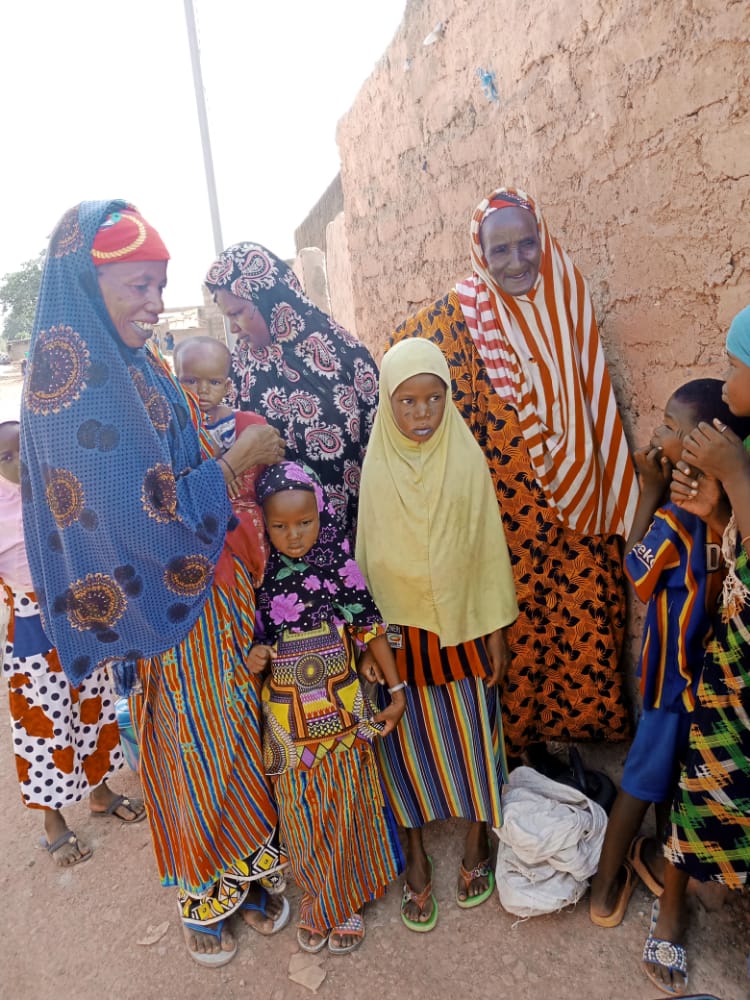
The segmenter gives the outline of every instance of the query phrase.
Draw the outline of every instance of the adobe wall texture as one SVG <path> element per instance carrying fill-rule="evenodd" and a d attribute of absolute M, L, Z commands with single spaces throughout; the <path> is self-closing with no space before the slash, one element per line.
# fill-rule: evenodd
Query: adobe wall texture
<path fill-rule="evenodd" d="M 724 372 L 723 338 L 731 316 L 750 300 L 750 58 L 750 4 L 742 0 L 442 0 L 411 0 L 395 39 L 339 124 L 338 135 L 356 331 L 379 359 L 389 330 L 414 310 L 442 294 L 469 269 L 468 231 L 471 214 L 482 197 L 501 183 L 515 183 L 538 198 L 551 229 L 589 280 L 606 352 L 631 443 L 644 442 L 670 391 L 687 378 Z M 439 21 L 445 22 L 444 34 L 430 46 L 422 43 Z M 479 72 L 494 73 L 497 101 Z"/>

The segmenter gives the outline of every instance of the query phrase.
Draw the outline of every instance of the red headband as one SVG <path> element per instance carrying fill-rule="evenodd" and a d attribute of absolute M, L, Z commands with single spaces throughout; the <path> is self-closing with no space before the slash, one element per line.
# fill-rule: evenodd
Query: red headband
<path fill-rule="evenodd" d="M 161 261 L 170 259 L 169 253 L 157 231 L 134 209 L 124 209 L 110 214 L 95 235 L 91 252 L 93 262 L 96 266 L 116 262 Z"/>
<path fill-rule="evenodd" d="M 516 195 L 509 192 L 503 192 L 489 202 L 485 215 L 492 211 L 504 208 L 511 207 L 522 208 L 534 214 L 534 210 L 531 204 L 526 200 Z"/>

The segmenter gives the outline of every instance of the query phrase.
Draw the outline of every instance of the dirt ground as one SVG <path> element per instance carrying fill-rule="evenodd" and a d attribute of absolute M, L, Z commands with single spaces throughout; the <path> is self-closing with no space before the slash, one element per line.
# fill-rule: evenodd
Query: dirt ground
<path fill-rule="evenodd" d="M 0 997 L 4 1000 L 101 1000 L 115 995 L 120 1000 L 183 1000 L 218 994 L 229 1000 L 305 1000 L 312 992 L 290 979 L 301 959 L 292 924 L 276 937 L 264 938 L 243 925 L 236 928 L 240 948 L 232 963 L 218 970 L 203 969 L 190 960 L 184 947 L 173 890 L 159 887 L 147 823 L 129 827 L 116 820 L 92 820 L 85 802 L 67 810 L 68 824 L 95 848 L 91 861 L 68 870 L 58 868 L 38 846 L 41 814 L 23 808 L 16 783 L 9 731 L 0 729 L 0 891 L 5 908 L 0 944 Z M 476 910 L 462 911 L 455 904 L 453 893 L 461 853 L 462 823 L 431 824 L 424 837 L 435 864 L 435 887 L 440 913 L 437 929 L 426 935 L 411 934 L 399 921 L 399 886 L 366 910 L 367 938 L 359 950 L 346 958 L 323 953 L 312 960 L 326 975 L 316 994 L 329 1000 L 375 996 L 382 1000 L 436 999 L 463 994 L 474 1000 L 655 1000 L 660 995 L 641 972 L 640 957 L 647 930 L 652 897 L 639 885 L 622 926 L 612 929 L 597 928 L 589 921 L 587 898 L 569 911 L 522 921 L 503 911 L 496 895 Z M 736 896 L 718 912 L 708 913 L 691 897 L 691 928 L 687 942 L 691 991 L 707 991 L 724 1000 L 748 1000 L 747 952 L 750 948 L 750 899 Z M 618 777 L 626 750 L 618 747 L 598 750 L 582 748 L 585 759 Z M 0 419 L 7 419 L 21 382 L 10 372 L 0 376 Z M 113 788 L 137 796 L 138 778 L 126 769 L 112 779 Z M 293 886 L 289 890 L 294 915 L 299 894 Z"/>

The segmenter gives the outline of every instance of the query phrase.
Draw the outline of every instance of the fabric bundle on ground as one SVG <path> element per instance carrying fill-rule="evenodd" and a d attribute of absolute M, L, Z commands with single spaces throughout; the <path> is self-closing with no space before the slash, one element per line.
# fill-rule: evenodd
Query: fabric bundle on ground
<path fill-rule="evenodd" d="M 512 772 L 503 792 L 503 826 L 494 830 L 500 841 L 496 866 L 496 882 L 501 904 L 509 912 L 524 917 L 553 912 L 580 899 L 588 887 L 588 879 L 596 872 L 607 823 L 605 810 L 576 789 L 552 780 L 527 767 L 519 767 Z"/>

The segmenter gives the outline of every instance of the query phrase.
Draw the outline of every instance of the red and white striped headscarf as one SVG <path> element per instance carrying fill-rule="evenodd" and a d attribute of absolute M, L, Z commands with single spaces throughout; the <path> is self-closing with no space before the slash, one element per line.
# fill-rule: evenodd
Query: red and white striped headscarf
<path fill-rule="evenodd" d="M 583 534 L 627 534 L 636 510 L 638 487 L 597 330 L 590 293 L 582 275 L 549 232 L 537 205 L 527 194 L 516 188 L 500 188 L 483 200 L 474 213 L 471 225 L 472 276 L 455 286 L 465 318 L 497 394 L 516 409 L 535 473 L 548 499 L 565 525 Z M 535 214 L 541 247 L 540 270 L 534 286 L 527 295 L 515 296 L 504 293 L 490 276 L 480 239 L 480 225 L 490 213 L 513 204 Z"/>

